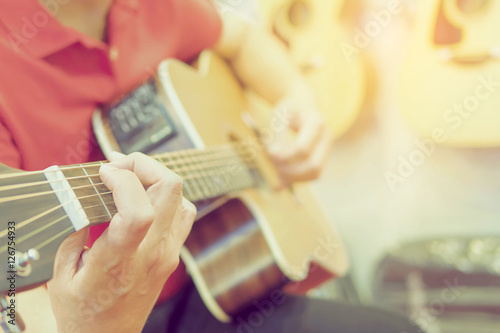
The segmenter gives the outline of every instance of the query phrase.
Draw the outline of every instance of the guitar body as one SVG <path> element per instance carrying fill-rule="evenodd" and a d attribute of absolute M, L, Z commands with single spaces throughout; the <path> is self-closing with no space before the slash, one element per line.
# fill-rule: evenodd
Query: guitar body
<path fill-rule="evenodd" d="M 176 60 L 167 60 L 161 64 L 158 72 L 159 92 L 177 132 L 176 137 L 170 139 L 164 144 L 154 149 L 153 153 L 179 148 L 179 142 L 197 148 L 213 146 L 239 140 L 237 144 L 256 165 L 258 185 L 253 188 L 221 197 L 199 206 L 199 216 L 181 254 L 183 260 L 207 307 L 219 320 L 227 322 L 234 315 L 257 299 L 291 281 L 302 281 L 296 290 L 312 286 L 336 275 L 343 275 L 347 269 L 347 257 L 341 240 L 306 184 L 294 186 L 294 195 L 287 190 L 275 191 L 278 179 L 272 164 L 267 159 L 253 132 L 242 120 L 241 114 L 248 108 L 244 93 L 224 61 L 208 51 L 201 54 L 195 68 Z M 311 265 L 316 266 L 316 282 L 314 274 L 309 274 Z M 103 141 L 98 129 L 97 136 Z M 118 149 L 112 145 L 108 149 Z"/>
<path fill-rule="evenodd" d="M 365 98 L 367 86 L 365 65 L 361 55 L 354 55 L 348 59 L 343 52 L 340 46 L 343 42 L 350 40 L 345 28 L 341 23 L 341 14 L 345 1 L 339 0 L 328 1 L 320 0 L 260 0 L 262 12 L 267 29 L 275 34 L 288 47 L 291 57 L 308 81 L 318 103 L 319 108 L 323 111 L 326 121 L 336 136 L 340 136 L 349 130 L 360 114 Z"/>
<path fill-rule="evenodd" d="M 430 139 L 439 131 L 447 135 L 444 144 L 459 147 L 494 147 L 500 145 L 500 90 L 498 84 L 500 80 L 500 61 L 498 57 L 498 47 L 500 43 L 500 36 L 496 33 L 500 28 L 500 1 L 487 1 L 483 7 L 467 15 L 462 13 L 455 0 L 421 0 L 414 35 L 402 73 L 400 92 L 401 108 L 407 121 L 418 135 Z M 438 42 L 436 36 L 440 34 L 438 22 L 447 21 L 458 33 L 458 37 L 448 43 Z"/>

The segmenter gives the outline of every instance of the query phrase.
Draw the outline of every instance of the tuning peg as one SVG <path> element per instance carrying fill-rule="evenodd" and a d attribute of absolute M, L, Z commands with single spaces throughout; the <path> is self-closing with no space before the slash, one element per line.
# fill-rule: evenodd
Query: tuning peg
<path fill-rule="evenodd" d="M 30 249 L 25 253 L 23 253 L 19 260 L 19 266 L 21 267 L 25 267 L 31 263 L 32 261 L 36 261 L 40 259 L 40 255 L 38 251 L 35 249 Z"/>
<path fill-rule="evenodd" d="M 16 254 L 17 261 L 16 259 L 15 270 L 17 271 L 17 275 L 21 277 L 25 277 L 30 275 L 32 270 L 31 266 L 31 262 L 36 261 L 40 259 L 40 255 L 38 251 L 35 249 L 29 249 L 26 253 L 18 252 Z"/>

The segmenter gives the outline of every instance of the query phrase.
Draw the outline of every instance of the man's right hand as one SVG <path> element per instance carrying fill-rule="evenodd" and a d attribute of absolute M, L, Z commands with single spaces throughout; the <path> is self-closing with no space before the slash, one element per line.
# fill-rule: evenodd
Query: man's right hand
<path fill-rule="evenodd" d="M 90 249 L 84 249 L 88 231 L 83 230 L 71 236 L 61 245 L 56 257 L 53 278 L 48 285 L 51 304 L 60 333 L 115 332 L 125 333 L 140 332 L 166 280 L 178 265 L 180 250 L 190 230 L 196 214 L 195 206 L 182 197 L 182 179 L 158 162 L 142 154 L 135 153 L 128 156 L 113 154 L 110 163 L 101 167 L 100 173 L 102 181 L 112 192 L 118 212 L 112 219 L 109 227 Z"/>

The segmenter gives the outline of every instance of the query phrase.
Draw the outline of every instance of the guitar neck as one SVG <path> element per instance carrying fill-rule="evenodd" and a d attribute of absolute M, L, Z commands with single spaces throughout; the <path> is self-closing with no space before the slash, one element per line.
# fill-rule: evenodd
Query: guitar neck
<path fill-rule="evenodd" d="M 194 149 L 155 155 L 152 157 L 182 177 L 184 181 L 184 197 L 193 202 L 197 202 L 218 197 L 222 195 L 254 186 L 256 181 L 252 175 L 252 163 L 243 154 L 239 154 L 231 144 L 204 149 Z M 108 221 L 117 212 L 111 191 L 102 183 L 99 174 L 99 167 L 106 162 L 97 162 L 61 167 L 61 170 L 66 178 L 86 213 L 91 225 L 96 225 Z"/>

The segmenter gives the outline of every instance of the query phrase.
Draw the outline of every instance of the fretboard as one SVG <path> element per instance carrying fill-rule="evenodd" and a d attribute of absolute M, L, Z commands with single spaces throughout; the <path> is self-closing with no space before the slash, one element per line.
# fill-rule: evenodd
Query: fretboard
<path fill-rule="evenodd" d="M 195 203 L 254 186 L 256 181 L 252 175 L 252 162 L 240 154 L 230 144 L 206 149 L 194 149 L 151 156 L 182 177 L 184 181 L 183 195 L 189 200 Z M 102 182 L 99 176 L 99 168 L 104 162 L 96 162 L 70 166 L 61 168 L 90 220 L 90 224 L 94 225 L 108 221 L 117 211 L 114 203 L 112 194 Z"/>

